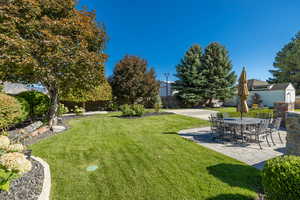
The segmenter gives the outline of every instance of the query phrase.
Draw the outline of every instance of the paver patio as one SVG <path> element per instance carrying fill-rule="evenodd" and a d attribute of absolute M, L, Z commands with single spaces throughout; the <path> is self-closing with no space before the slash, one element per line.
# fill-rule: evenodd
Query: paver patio
<path fill-rule="evenodd" d="M 278 156 L 283 155 L 285 151 L 286 135 L 286 131 L 280 131 L 281 137 L 283 141 L 283 144 L 281 144 L 278 136 L 275 132 L 274 136 L 275 146 L 273 146 L 271 142 L 271 147 L 268 146 L 266 142 L 262 142 L 262 149 L 261 151 L 257 143 L 245 144 L 236 143 L 232 142 L 216 141 L 212 140 L 210 127 L 206 127 L 202 128 L 198 128 L 183 130 L 179 132 L 179 136 L 180 135 L 185 138 L 193 141 L 201 145 L 218 152 L 248 164 L 258 169 L 262 169 L 264 165 L 265 161 Z"/>

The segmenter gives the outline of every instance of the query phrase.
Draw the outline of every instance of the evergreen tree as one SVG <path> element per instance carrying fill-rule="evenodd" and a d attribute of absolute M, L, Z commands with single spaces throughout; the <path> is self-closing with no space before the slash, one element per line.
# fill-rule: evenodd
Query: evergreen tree
<path fill-rule="evenodd" d="M 300 31 L 288 44 L 284 46 L 282 50 L 277 53 L 273 66 L 275 67 L 275 70 L 270 70 L 270 71 L 273 76 L 273 77 L 268 80 L 268 82 L 273 83 L 282 83 L 291 82 L 297 90 L 300 90 Z"/>
<path fill-rule="evenodd" d="M 203 99 L 203 95 L 202 91 L 206 81 L 202 74 L 202 62 L 201 64 L 202 50 L 199 45 L 193 45 L 185 54 L 181 60 L 180 64 L 178 64 L 176 68 L 177 73 L 175 76 L 179 79 L 173 84 L 173 88 L 178 91 L 177 95 L 185 104 L 190 105 L 196 105 L 200 103 Z"/>
<path fill-rule="evenodd" d="M 110 79 L 111 84 L 113 92 L 113 94 L 117 99 L 118 104 L 127 104 L 142 103 L 144 104 L 151 99 L 157 95 L 159 90 L 159 85 L 155 78 L 155 73 L 153 68 L 149 71 L 147 71 L 147 61 L 140 58 L 136 56 L 125 56 L 115 67 L 113 75 Z"/>
<path fill-rule="evenodd" d="M 206 48 L 203 57 L 202 61 L 203 65 L 203 69 L 202 73 L 205 77 L 207 82 L 206 83 L 203 92 L 204 97 L 208 102 L 209 105 L 211 105 L 213 99 L 217 99 L 224 100 L 231 97 L 233 95 L 235 88 L 236 78 L 237 78 L 235 74 L 232 70 L 232 65 L 228 55 L 228 52 L 225 47 L 217 43 L 210 43 Z"/>

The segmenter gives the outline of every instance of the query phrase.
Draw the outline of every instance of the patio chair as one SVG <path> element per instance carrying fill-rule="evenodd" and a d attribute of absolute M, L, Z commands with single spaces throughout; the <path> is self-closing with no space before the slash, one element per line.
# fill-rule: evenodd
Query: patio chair
<path fill-rule="evenodd" d="M 261 150 L 262 150 L 261 143 L 261 139 L 265 138 L 269 147 L 271 146 L 269 142 L 268 137 L 270 134 L 270 132 L 268 128 L 269 126 L 270 121 L 268 119 L 264 119 L 260 124 L 256 125 L 256 126 L 252 131 L 248 131 L 244 132 L 251 138 L 253 138 L 250 136 L 254 136 L 255 140 L 258 144 Z"/>
<path fill-rule="evenodd" d="M 273 133 L 277 132 L 278 135 L 280 140 L 281 144 L 283 144 L 282 137 L 281 139 L 280 132 L 280 127 L 282 119 L 283 118 L 278 117 L 278 118 L 273 119 L 272 123 L 269 126 L 269 128 L 271 139 L 274 145 L 275 145 L 273 138 Z"/>

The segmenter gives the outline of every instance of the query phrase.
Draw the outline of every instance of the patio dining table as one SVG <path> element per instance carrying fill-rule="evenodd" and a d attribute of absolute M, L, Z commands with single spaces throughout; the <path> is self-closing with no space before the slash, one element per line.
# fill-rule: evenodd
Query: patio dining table
<path fill-rule="evenodd" d="M 228 124 L 239 125 L 256 125 L 261 123 L 263 119 L 255 118 L 241 118 L 243 119 L 239 118 L 224 118 L 224 123 Z"/>
<path fill-rule="evenodd" d="M 242 141 L 244 142 L 244 130 L 248 130 L 247 129 L 260 124 L 263 120 L 264 119 L 254 118 L 224 118 L 223 120 L 224 124 L 230 127 L 238 126 L 242 127 L 240 129 L 240 133 L 242 137 Z"/>

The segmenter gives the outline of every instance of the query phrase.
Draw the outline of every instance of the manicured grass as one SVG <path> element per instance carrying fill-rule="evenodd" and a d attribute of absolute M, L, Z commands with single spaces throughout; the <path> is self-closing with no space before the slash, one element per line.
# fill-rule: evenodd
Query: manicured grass
<path fill-rule="evenodd" d="M 54 136 L 32 146 L 33 154 L 46 160 L 50 165 L 52 176 L 52 183 L 51 200 L 162 200 L 234 200 L 253 199 L 257 196 L 255 191 L 260 190 L 260 172 L 254 168 L 230 158 L 210 150 L 178 136 L 176 132 L 184 128 L 204 126 L 209 124 L 205 121 L 178 115 L 169 115 L 155 116 L 136 119 L 124 119 L 109 115 L 103 115 L 74 120 L 70 121 L 71 129 L 59 135 Z M 87 173 L 86 168 L 91 165 L 98 165 L 98 170 Z"/>
<path fill-rule="evenodd" d="M 210 110 L 222 112 L 235 112 L 236 111 L 236 107 L 223 107 L 219 108 L 206 108 L 204 109 Z"/>

